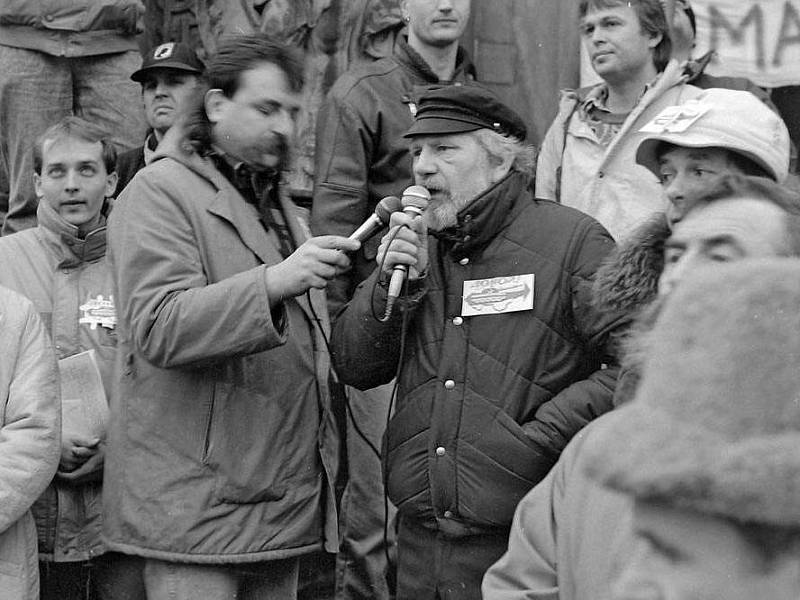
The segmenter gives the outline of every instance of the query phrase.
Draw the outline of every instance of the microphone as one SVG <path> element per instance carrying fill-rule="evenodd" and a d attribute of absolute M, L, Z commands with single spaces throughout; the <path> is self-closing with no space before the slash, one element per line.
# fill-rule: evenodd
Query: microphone
<path fill-rule="evenodd" d="M 430 193 L 424 186 L 414 185 L 407 188 L 403 193 L 401 201 L 403 212 L 413 218 L 421 216 L 427 207 L 430 200 Z M 407 275 L 408 268 L 407 265 L 399 264 L 394 266 L 388 288 L 386 307 L 384 319 L 388 319 L 391 314 L 394 305 L 400 294 Z"/>
<path fill-rule="evenodd" d="M 349 240 L 357 240 L 363 243 L 380 231 L 388 224 L 392 213 L 402 209 L 401 200 L 395 196 L 389 196 L 382 199 L 376 206 L 373 214 L 349 236 Z"/>

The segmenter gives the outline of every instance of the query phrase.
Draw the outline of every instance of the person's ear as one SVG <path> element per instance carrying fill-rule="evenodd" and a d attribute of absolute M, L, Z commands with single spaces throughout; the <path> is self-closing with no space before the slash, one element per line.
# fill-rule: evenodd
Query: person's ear
<path fill-rule="evenodd" d="M 105 197 L 107 198 L 112 197 L 116 189 L 118 181 L 118 175 L 116 171 L 111 172 L 106 175 L 105 189 Z"/>
<path fill-rule="evenodd" d="M 205 111 L 208 118 L 211 123 L 216 123 L 221 119 L 230 100 L 225 95 L 221 89 L 214 88 L 209 90 L 205 93 L 204 102 Z"/>
<path fill-rule="evenodd" d="M 36 197 L 40 200 L 43 198 L 42 185 L 42 176 L 38 173 L 34 172 L 33 177 L 34 181 L 35 193 Z"/>

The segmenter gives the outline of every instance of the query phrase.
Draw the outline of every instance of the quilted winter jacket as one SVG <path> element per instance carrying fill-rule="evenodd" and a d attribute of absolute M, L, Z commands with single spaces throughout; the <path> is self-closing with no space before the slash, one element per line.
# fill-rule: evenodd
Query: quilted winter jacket
<path fill-rule="evenodd" d="M 402 137 L 413 123 L 413 100 L 420 90 L 432 84 L 443 83 L 401 36 L 391 56 L 346 72 L 335 83 L 322 107 L 318 118 L 315 163 L 315 184 L 312 209 L 312 230 L 319 235 L 325 234 L 350 235 L 373 211 L 381 198 L 392 195 L 400 196 L 405 188 L 412 183 L 411 162 L 407 140 Z M 334 312 L 352 296 L 355 286 L 372 272 L 380 235 L 366 242 L 355 256 L 353 271 L 340 277 L 328 286 L 328 297 Z M 474 79 L 474 68 L 463 49 L 459 49 L 453 81 L 460 82 Z"/>
<path fill-rule="evenodd" d="M 619 132 L 608 146 L 601 145 L 592 129 L 578 115 L 578 105 L 588 96 L 580 96 L 574 89 L 562 92 L 558 114 L 543 140 L 537 164 L 536 197 L 559 201 L 593 216 L 618 240 L 625 238 L 635 227 L 649 216 L 666 208 L 666 201 L 657 177 L 643 166 L 636 164 L 635 155 L 639 144 L 646 135 L 639 130 L 668 106 L 679 104 L 702 93 L 699 88 L 685 83 L 687 77 L 678 61 L 672 60 L 657 81 L 644 95 L 628 116 Z M 587 95 L 596 94 L 603 83 L 588 90 Z"/>
<path fill-rule="evenodd" d="M 115 53 L 138 49 L 136 35 L 143 31 L 144 5 L 141 0 L 3 0 L 0 4 L 0 45 L 30 49 L 55 56 L 72 57 Z"/>
<path fill-rule="evenodd" d="M 64 221 L 48 203 L 41 202 L 37 210 L 38 227 L 0 238 L 0 284 L 13 289 L 31 300 L 48 328 L 59 360 L 93 348 L 107 394 L 111 388 L 116 348 L 116 334 L 113 326 L 104 326 L 91 319 L 92 305 L 104 305 L 113 311 L 111 280 L 105 260 L 106 232 L 105 224 L 91 232 L 84 239 L 78 238 L 78 228 Z M 59 561 L 79 561 L 89 559 L 104 552 L 101 536 L 102 522 L 101 481 L 75 485 L 54 480 L 33 508 L 39 536 L 39 551 L 43 559 Z"/>
<path fill-rule="evenodd" d="M 150 165 L 139 171 L 117 200 L 110 218 L 109 253 L 119 312 L 119 351 L 104 484 L 105 538 L 110 549 L 170 561 L 204 563 L 240 563 L 278 559 L 308 553 L 323 547 L 332 552 L 338 547 L 333 490 L 339 447 L 328 394 L 329 358 L 323 334 L 328 328 L 324 294 L 319 290 L 283 302 L 271 311 L 266 289 L 267 267 L 283 261 L 277 237 L 262 226 L 258 213 L 208 159 L 182 150 L 180 128 L 169 130 Z M 297 209 L 285 195 L 280 202 L 293 240 L 298 245 L 306 236 Z"/>
<path fill-rule="evenodd" d="M 2 352 L 0 363 L 0 480 L 3 484 L 0 488 L 0 600 L 39 600 L 39 586 L 36 529 L 29 509 L 52 479 L 58 464 L 60 453 L 60 398 L 57 366 L 49 337 L 31 302 L 13 291 L 0 287 L 0 345 Z"/>
<path fill-rule="evenodd" d="M 571 437 L 589 421 L 610 409 L 617 369 L 608 351 L 610 336 L 626 322 L 624 316 L 596 314 L 590 301 L 590 280 L 602 260 L 615 246 L 607 232 L 592 218 L 552 202 L 532 199 L 524 176 L 514 172 L 460 212 L 456 240 L 430 238 L 428 273 L 404 307 L 409 321 L 405 355 L 399 377 L 398 403 L 384 439 L 384 462 L 389 496 L 404 516 L 455 535 L 507 528 L 520 498 L 545 475 Z M 377 272 L 359 286 L 353 299 L 335 321 L 332 344 L 336 369 L 344 383 L 364 389 L 390 381 L 398 367 L 403 311 L 396 311 L 389 323 L 379 323 L 372 314 L 383 314 L 385 291 L 377 287 L 375 306 L 370 305 Z M 525 274 L 535 274 L 533 310 L 461 317 L 464 281 Z"/>

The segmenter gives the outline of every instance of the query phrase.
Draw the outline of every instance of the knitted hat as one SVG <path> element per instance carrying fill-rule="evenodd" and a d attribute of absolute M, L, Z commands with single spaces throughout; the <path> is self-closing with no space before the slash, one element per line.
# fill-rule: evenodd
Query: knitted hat
<path fill-rule="evenodd" d="M 204 66 L 195 53 L 188 45 L 177 42 L 168 42 L 159 45 L 149 51 L 145 57 L 141 68 L 133 73 L 130 78 L 134 81 L 141 83 L 152 70 L 165 68 L 178 70 L 199 75 L 204 71 Z"/>
<path fill-rule="evenodd" d="M 678 146 L 691 148 L 708 147 L 724 148 L 742 155 L 764 168 L 780 184 L 788 176 L 790 148 L 790 137 L 786 126 L 781 118 L 753 94 L 743 91 L 713 88 L 704 91 L 696 97 L 679 106 L 669 107 L 639 131 L 650 134 L 639 144 L 635 160 L 659 176 L 658 147 L 661 142 L 668 142 Z"/>
<path fill-rule="evenodd" d="M 605 485 L 641 499 L 747 522 L 800 527 L 800 309 L 800 260 L 792 258 L 743 260 L 733 265 L 699 270 L 683 280 L 669 300 L 651 335 L 640 385 L 634 401 L 619 408 L 609 428 L 599 438 L 587 467 L 588 475 Z"/>
<path fill-rule="evenodd" d="M 409 138 L 422 135 L 444 135 L 469 132 L 484 128 L 524 140 L 527 134 L 526 126 L 523 120 L 514 110 L 502 103 L 493 92 L 477 84 L 472 83 L 431 87 L 418 98 L 414 124 L 403 137 Z"/>

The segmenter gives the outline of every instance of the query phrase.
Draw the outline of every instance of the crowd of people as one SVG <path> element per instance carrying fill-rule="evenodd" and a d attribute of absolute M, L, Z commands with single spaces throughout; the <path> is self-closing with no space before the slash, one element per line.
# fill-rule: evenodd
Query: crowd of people
<path fill-rule="evenodd" d="M 796 600 L 800 591 L 800 380 L 794 361 L 800 353 L 800 198 L 790 166 L 793 149 L 786 126 L 765 92 L 745 79 L 708 76 L 708 57 L 692 59 L 695 19 L 688 0 L 578 0 L 581 38 L 600 84 L 562 93 L 559 111 L 539 149 L 530 144 L 526 121 L 482 81 L 460 42 L 470 17 L 471 0 L 397 0 L 406 26 L 391 56 L 355 67 L 335 82 L 318 117 L 311 210 L 294 202 L 287 181 L 304 84 L 302 55 L 265 34 L 231 35 L 204 62 L 182 41 L 165 41 L 140 56 L 133 46 L 143 15 L 139 0 L 56 2 L 46 14 L 25 0 L 0 6 L 0 64 L 12 66 L 0 73 L 0 343 L 0 600 L 289 600 L 298 598 L 304 558 L 334 553 L 336 600 L 632 600 L 637 599 Z"/>

